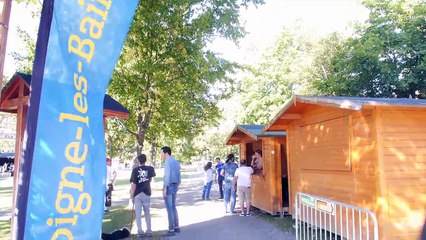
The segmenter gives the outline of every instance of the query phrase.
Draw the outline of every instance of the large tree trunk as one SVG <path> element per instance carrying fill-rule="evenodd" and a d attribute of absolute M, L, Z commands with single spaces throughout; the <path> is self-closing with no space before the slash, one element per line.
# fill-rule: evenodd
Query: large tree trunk
<path fill-rule="evenodd" d="M 145 113 L 139 113 L 137 118 L 138 128 L 137 136 L 136 136 L 138 144 L 138 148 L 137 149 L 138 153 L 142 152 L 144 145 L 145 138 L 152 116 L 152 110 L 149 110 Z"/>
<path fill-rule="evenodd" d="M 155 158 L 156 152 L 155 147 L 152 143 L 150 153 L 150 162 L 152 166 L 157 167 L 157 162 L 156 164 Z"/>
<path fill-rule="evenodd" d="M 135 150 L 136 150 L 136 154 L 137 156 L 141 154 L 142 152 L 142 148 L 138 145 L 136 145 Z"/>

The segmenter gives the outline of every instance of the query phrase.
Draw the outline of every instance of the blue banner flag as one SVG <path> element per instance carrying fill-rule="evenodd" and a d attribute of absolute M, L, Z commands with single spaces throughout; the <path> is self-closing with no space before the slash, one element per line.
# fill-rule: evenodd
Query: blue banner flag
<path fill-rule="evenodd" d="M 103 114 L 103 102 L 106 89 L 132 20 L 139 0 L 44 0 L 41 18 L 31 85 L 30 102 L 26 129 L 24 154 L 19 177 L 19 186 L 13 236 L 17 239 L 85 239 L 91 240 L 100 239 L 106 186 L 105 182 L 106 174 Z"/>

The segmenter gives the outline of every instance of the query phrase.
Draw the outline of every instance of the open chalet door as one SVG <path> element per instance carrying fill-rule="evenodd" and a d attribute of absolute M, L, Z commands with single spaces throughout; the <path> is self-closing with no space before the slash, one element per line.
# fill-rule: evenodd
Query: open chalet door
<path fill-rule="evenodd" d="M 281 158 L 282 162 L 281 166 L 282 172 L 282 205 L 285 213 L 289 211 L 289 187 L 287 163 L 286 144 L 280 144 L 281 150 Z"/>

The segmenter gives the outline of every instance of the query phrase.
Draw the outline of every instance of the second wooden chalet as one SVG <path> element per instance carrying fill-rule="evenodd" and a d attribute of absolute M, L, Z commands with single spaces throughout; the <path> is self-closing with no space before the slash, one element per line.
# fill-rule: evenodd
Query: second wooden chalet
<path fill-rule="evenodd" d="M 240 159 L 246 159 L 251 165 L 251 157 L 256 150 L 262 150 L 263 160 L 263 170 L 255 173 L 252 177 L 252 206 L 272 214 L 282 214 L 288 211 L 288 206 L 289 202 L 288 195 L 287 167 L 286 146 L 286 139 L 284 131 L 261 133 L 265 125 L 237 125 L 228 137 L 225 143 L 227 145 L 239 145 L 239 149 Z"/>

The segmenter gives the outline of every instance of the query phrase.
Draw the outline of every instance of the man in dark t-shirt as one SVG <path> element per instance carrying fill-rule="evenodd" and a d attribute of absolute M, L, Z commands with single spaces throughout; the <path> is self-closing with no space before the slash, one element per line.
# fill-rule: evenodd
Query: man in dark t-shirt
<path fill-rule="evenodd" d="M 144 232 L 143 232 L 141 220 L 142 210 L 143 207 L 145 217 L 146 227 L 146 237 L 152 237 L 151 223 L 150 206 L 151 187 L 150 185 L 152 177 L 156 176 L 154 168 L 151 166 L 146 166 L 146 154 L 140 154 L 137 158 L 140 164 L 140 166 L 133 169 L 130 180 L 131 184 L 131 191 L 130 196 L 135 207 L 136 220 L 138 231 L 138 237 L 143 237 Z"/>

